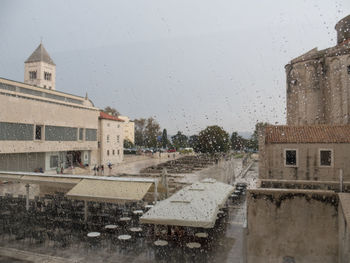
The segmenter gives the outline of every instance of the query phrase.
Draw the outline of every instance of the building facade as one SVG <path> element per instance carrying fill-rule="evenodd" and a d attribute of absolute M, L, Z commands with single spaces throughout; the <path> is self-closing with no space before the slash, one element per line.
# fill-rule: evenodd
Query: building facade
<path fill-rule="evenodd" d="M 20 171 L 53 170 L 59 166 L 63 168 L 74 165 L 89 165 L 98 161 L 98 150 L 97 135 L 99 111 L 87 97 L 82 97 L 61 92 L 55 90 L 55 65 L 41 43 L 25 63 L 25 83 L 0 78 L 0 170 Z M 43 82 L 41 73 L 50 72 L 45 66 L 51 66 L 51 83 L 47 80 Z M 30 79 L 29 74 L 33 75 L 36 70 L 36 78 Z"/>
<path fill-rule="evenodd" d="M 124 139 L 129 141 L 134 144 L 135 142 L 134 135 L 135 131 L 135 127 L 134 122 L 129 119 L 129 117 L 125 116 L 118 116 L 118 118 L 124 121 L 122 125 L 123 125 L 124 129 Z"/>
<path fill-rule="evenodd" d="M 108 114 L 100 111 L 99 122 L 98 134 L 99 140 L 99 165 L 103 165 L 105 166 L 109 164 L 107 163 L 116 164 L 123 162 L 124 151 L 123 153 L 124 131 L 123 120 L 117 117 Z"/>
<path fill-rule="evenodd" d="M 261 141 L 259 147 L 259 179 L 292 180 L 334 181 L 339 181 L 340 170 L 342 170 L 344 180 L 350 180 L 350 125 L 310 125 L 306 126 L 267 126 L 263 135 L 264 141 Z"/>
<path fill-rule="evenodd" d="M 287 85 L 287 125 L 294 125 L 323 124 L 350 124 L 350 24 L 350 16 L 347 16 L 338 22 L 335 28 L 337 32 L 337 46 L 321 50 L 315 48 L 293 60 L 285 66 Z"/>

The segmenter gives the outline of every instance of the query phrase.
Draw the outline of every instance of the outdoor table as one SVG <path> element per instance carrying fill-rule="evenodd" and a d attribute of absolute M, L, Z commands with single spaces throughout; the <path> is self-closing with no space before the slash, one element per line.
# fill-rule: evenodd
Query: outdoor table
<path fill-rule="evenodd" d="M 242 192 L 239 190 L 235 190 L 234 193 L 236 194 L 240 194 Z"/>
<path fill-rule="evenodd" d="M 6 216 L 8 215 L 11 215 L 11 212 L 9 211 L 5 211 L 0 214 Z"/>
<path fill-rule="evenodd" d="M 231 197 L 233 198 L 237 198 L 240 197 L 236 194 L 232 194 Z"/>
<path fill-rule="evenodd" d="M 218 214 L 224 214 L 224 211 L 220 210 L 219 209 Z"/>
<path fill-rule="evenodd" d="M 118 238 L 120 240 L 124 240 L 124 241 L 132 239 L 131 238 L 131 236 L 126 234 L 124 235 L 119 235 Z"/>
<path fill-rule="evenodd" d="M 135 215 L 142 215 L 143 213 L 143 211 L 141 210 L 134 210 L 133 213 Z"/>
<path fill-rule="evenodd" d="M 117 225 L 106 225 L 105 228 L 107 230 L 112 230 L 117 229 Z"/>
<path fill-rule="evenodd" d="M 154 207 L 154 205 L 146 205 L 145 208 L 149 209 Z"/>
<path fill-rule="evenodd" d="M 191 249 L 200 248 L 201 246 L 201 244 L 197 242 L 189 242 L 191 243 L 187 243 L 186 246 Z"/>
<path fill-rule="evenodd" d="M 132 219 L 129 217 L 122 217 L 118 220 L 120 221 L 127 222 L 125 221 L 129 221 Z"/>
<path fill-rule="evenodd" d="M 195 234 L 196 237 L 201 238 L 208 238 L 208 233 L 203 232 L 199 232 Z"/>
<path fill-rule="evenodd" d="M 162 247 L 168 245 L 168 242 L 164 240 L 156 240 L 154 243 L 154 245 Z"/>
<path fill-rule="evenodd" d="M 95 238 L 100 236 L 100 233 L 98 232 L 91 232 L 87 234 L 88 237 Z"/>
<path fill-rule="evenodd" d="M 128 229 L 132 232 L 142 232 L 142 228 L 140 227 L 133 227 Z"/>

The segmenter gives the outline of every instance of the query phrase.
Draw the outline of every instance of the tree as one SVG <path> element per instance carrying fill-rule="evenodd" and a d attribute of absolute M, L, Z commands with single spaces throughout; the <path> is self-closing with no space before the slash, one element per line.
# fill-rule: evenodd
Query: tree
<path fill-rule="evenodd" d="M 103 110 L 106 114 L 107 113 L 113 116 L 117 116 L 116 117 L 120 115 L 120 114 L 115 108 L 108 106 Z"/>
<path fill-rule="evenodd" d="M 237 151 L 242 150 L 246 147 L 247 140 L 245 139 L 236 132 L 233 132 L 231 136 L 231 143 L 232 149 Z"/>
<path fill-rule="evenodd" d="M 199 136 L 197 135 L 193 135 L 191 136 L 190 136 L 188 141 L 189 147 L 193 148 L 195 152 L 200 152 Z"/>
<path fill-rule="evenodd" d="M 182 132 L 180 131 L 178 131 L 177 134 L 171 137 L 172 141 L 172 143 L 178 151 L 179 148 L 184 148 L 188 147 L 188 139 L 186 135 L 182 134 Z"/>
<path fill-rule="evenodd" d="M 144 140 L 145 146 L 149 147 L 153 147 L 153 148 L 157 147 L 157 142 L 158 142 L 157 138 L 161 135 L 160 128 L 160 126 L 154 118 L 151 117 L 147 119 L 146 125 L 144 131 Z"/>
<path fill-rule="evenodd" d="M 200 132 L 198 137 L 200 149 L 200 152 L 213 154 L 219 152 L 225 152 L 229 151 L 230 147 L 230 143 L 229 134 L 222 128 L 216 125 L 212 126 L 209 126 L 205 129 Z"/>
<path fill-rule="evenodd" d="M 265 128 L 268 124 L 267 122 L 259 122 L 257 123 L 256 123 L 254 132 L 249 141 L 249 148 L 250 148 L 254 150 L 258 150 L 259 138 L 259 132 Z"/>
<path fill-rule="evenodd" d="M 130 140 L 126 139 L 124 139 L 123 147 L 127 149 L 135 147 L 134 146 L 134 145 Z"/>
<path fill-rule="evenodd" d="M 146 119 L 142 118 L 138 119 L 136 119 L 134 120 L 135 128 L 135 145 L 140 146 L 144 146 L 145 144 L 145 140 L 144 136 L 146 123 Z"/>
<path fill-rule="evenodd" d="M 168 144 L 169 146 L 169 141 L 167 135 L 167 130 L 165 129 L 164 128 L 162 134 L 161 143 L 163 148 L 167 148 Z"/>

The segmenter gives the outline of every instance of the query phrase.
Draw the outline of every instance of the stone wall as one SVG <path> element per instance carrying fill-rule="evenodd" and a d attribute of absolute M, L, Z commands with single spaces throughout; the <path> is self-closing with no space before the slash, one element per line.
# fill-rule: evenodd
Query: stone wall
<path fill-rule="evenodd" d="M 305 263 L 316 262 L 321 263 L 338 262 L 338 199 L 336 194 L 330 191 L 308 190 L 266 189 L 260 189 L 258 190 L 248 190 L 247 195 L 247 232 L 246 241 L 247 263 L 273 263 L 292 262 Z"/>
<path fill-rule="evenodd" d="M 259 179 L 274 179 L 297 180 L 310 180 L 333 181 L 339 181 L 339 169 L 343 169 L 343 179 L 350 182 L 350 145 L 345 143 L 340 144 L 267 144 L 263 147 L 259 157 Z M 298 153 L 297 157 L 298 161 L 297 167 L 286 167 L 284 164 L 284 149 L 297 149 Z M 333 165 L 329 167 L 321 166 L 319 164 L 319 149 L 333 149 Z"/>
<path fill-rule="evenodd" d="M 342 193 L 340 194 L 339 195 L 339 209 L 338 207 L 339 213 L 339 263 L 348 262 L 350 262 L 350 225 L 349 227 L 350 221 L 350 194 L 346 194 Z"/>

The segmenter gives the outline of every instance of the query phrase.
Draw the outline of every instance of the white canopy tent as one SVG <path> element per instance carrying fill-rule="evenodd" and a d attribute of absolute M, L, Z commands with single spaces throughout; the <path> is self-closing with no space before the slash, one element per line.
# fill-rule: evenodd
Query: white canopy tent
<path fill-rule="evenodd" d="M 213 179 L 207 179 L 200 182 L 195 183 L 182 189 L 167 199 L 159 202 L 139 219 L 141 223 L 184 226 L 193 227 L 212 228 L 214 227 L 218 212 L 220 207 L 223 207 L 227 199 L 234 190 L 233 186 L 219 182 Z"/>

